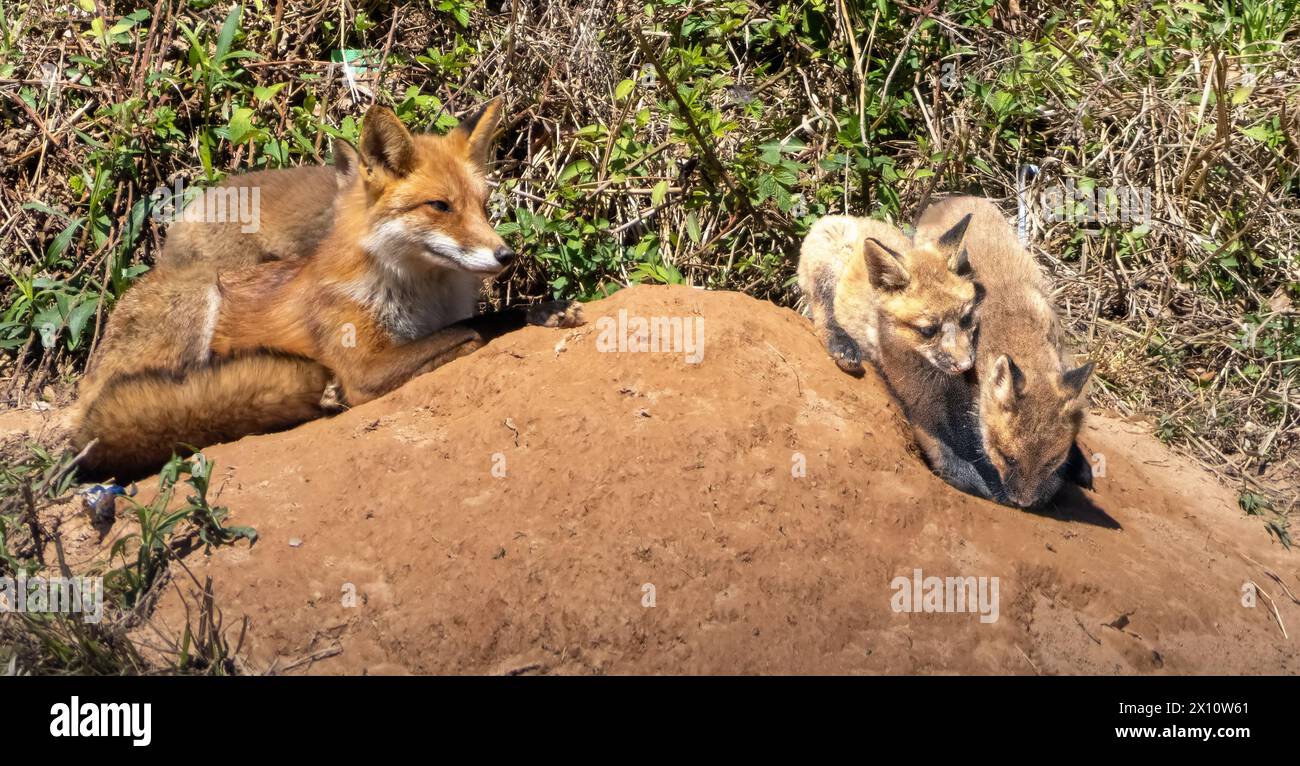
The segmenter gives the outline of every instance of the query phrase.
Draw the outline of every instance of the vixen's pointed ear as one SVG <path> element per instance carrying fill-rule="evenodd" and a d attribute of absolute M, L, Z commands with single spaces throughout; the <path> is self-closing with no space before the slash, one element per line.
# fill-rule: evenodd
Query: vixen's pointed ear
<path fill-rule="evenodd" d="M 1014 407 L 1023 390 L 1023 374 L 1010 357 L 1002 354 L 995 362 L 991 373 L 990 382 L 994 396 L 997 402 L 1009 409 Z"/>
<path fill-rule="evenodd" d="M 1085 385 L 1091 376 L 1095 368 L 1095 364 L 1091 361 L 1081 366 L 1068 371 L 1063 374 L 1062 382 L 1065 390 L 1071 398 L 1078 397 L 1082 392 Z"/>
<path fill-rule="evenodd" d="M 874 238 L 867 238 L 864 242 L 864 256 L 871 285 L 881 290 L 894 291 L 904 289 L 910 282 L 910 276 L 903 264 L 903 256 Z"/>
<path fill-rule="evenodd" d="M 466 137 L 468 157 L 482 170 L 486 171 L 490 160 L 494 137 L 500 122 L 501 106 L 501 98 L 493 99 L 478 110 L 462 119 L 455 130 L 462 133 Z"/>
<path fill-rule="evenodd" d="M 415 148 L 412 136 L 393 111 L 385 107 L 376 105 L 371 107 L 365 116 L 362 133 L 360 151 L 361 160 L 368 170 L 381 170 L 395 177 L 405 177 L 415 168 Z"/>
<path fill-rule="evenodd" d="M 333 158 L 332 163 L 335 169 L 339 188 L 343 189 L 350 185 L 359 172 L 359 164 L 360 160 L 356 150 L 349 142 L 341 138 L 336 138 L 333 142 Z"/>

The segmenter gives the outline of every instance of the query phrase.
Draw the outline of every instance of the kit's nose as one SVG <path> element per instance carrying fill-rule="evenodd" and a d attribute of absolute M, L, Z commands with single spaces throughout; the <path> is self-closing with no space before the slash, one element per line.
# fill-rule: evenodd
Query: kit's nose
<path fill-rule="evenodd" d="M 497 261 L 503 266 L 509 265 L 516 258 L 516 252 L 509 247 L 504 245 L 494 250 L 494 255 Z"/>

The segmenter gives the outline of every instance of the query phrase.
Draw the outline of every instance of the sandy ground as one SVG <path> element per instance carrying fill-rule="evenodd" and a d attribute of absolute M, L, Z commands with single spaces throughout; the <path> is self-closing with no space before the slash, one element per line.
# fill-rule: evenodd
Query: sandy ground
<path fill-rule="evenodd" d="M 840 373 L 819 346 L 807 322 L 792 312 L 739 294 L 641 286 L 587 306 L 588 325 L 572 330 L 528 328 L 415 381 L 382 400 L 282 434 L 254 437 L 205 451 L 217 462 L 218 503 L 232 508 L 232 523 L 255 526 L 262 540 L 185 561 L 198 577 L 211 574 L 228 625 L 249 615 L 248 660 L 254 668 L 317 673 L 1012 673 L 1021 674 L 1298 673 L 1300 658 L 1278 623 L 1300 632 L 1300 558 L 1271 541 L 1262 524 L 1237 510 L 1234 493 L 1151 438 L 1149 427 L 1092 414 L 1081 441 L 1105 460 L 1095 493 L 1074 492 L 1045 513 L 1024 513 L 959 494 L 931 475 L 913 452 L 896 408 L 873 374 L 859 380 Z M 703 361 L 688 364 L 685 353 L 599 352 L 600 316 L 703 318 Z M 923 576 L 997 578 L 996 620 L 990 588 L 979 612 L 899 612 L 894 579 L 919 569 Z M 157 620 L 177 631 L 185 616 L 175 591 L 160 604 Z M 108 542 L 71 520 L 64 529 L 91 554 Z M 1263 595 L 1253 608 L 1242 604 L 1251 581 L 1272 597 L 1278 616 Z"/>

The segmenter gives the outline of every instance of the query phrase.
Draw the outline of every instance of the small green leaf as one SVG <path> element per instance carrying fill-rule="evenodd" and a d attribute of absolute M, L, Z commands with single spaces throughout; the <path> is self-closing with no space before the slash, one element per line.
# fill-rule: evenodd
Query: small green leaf
<path fill-rule="evenodd" d="M 230 50 L 234 36 L 238 28 L 242 11 L 242 5 L 235 4 L 227 16 L 224 22 L 218 38 L 217 46 L 214 58 L 218 62 L 222 60 Z"/>
<path fill-rule="evenodd" d="M 46 265 L 51 264 L 63 255 L 67 250 L 72 240 L 76 235 L 84 221 L 85 217 L 76 217 L 51 242 L 46 252 Z"/>
<path fill-rule="evenodd" d="M 662 204 L 668 192 L 669 185 L 667 180 L 662 180 L 655 185 L 652 191 L 651 198 L 651 204 L 656 207 Z"/>
<path fill-rule="evenodd" d="M 561 173 L 559 177 L 559 182 L 566 182 L 578 174 L 590 172 L 593 166 L 591 162 L 587 160 L 578 160 L 569 164 Z"/>
<path fill-rule="evenodd" d="M 74 349 L 78 347 L 83 332 L 89 320 L 94 314 L 99 303 L 98 298 L 90 298 L 80 303 L 70 313 L 67 320 L 69 335 L 69 348 Z"/>
<path fill-rule="evenodd" d="M 1265 144 L 1272 136 L 1273 132 L 1270 125 L 1265 124 L 1262 124 L 1243 129 L 1240 132 L 1245 136 Z"/>
<path fill-rule="evenodd" d="M 280 90 L 287 86 L 287 83 L 282 82 L 267 86 L 255 86 L 253 92 L 255 99 L 261 102 L 266 102 L 271 101 Z"/>
<path fill-rule="evenodd" d="M 228 138 L 232 144 L 241 144 L 257 134 L 257 130 L 252 121 L 254 114 L 252 109 L 245 107 L 240 107 L 234 110 L 227 127 L 228 131 Z"/>

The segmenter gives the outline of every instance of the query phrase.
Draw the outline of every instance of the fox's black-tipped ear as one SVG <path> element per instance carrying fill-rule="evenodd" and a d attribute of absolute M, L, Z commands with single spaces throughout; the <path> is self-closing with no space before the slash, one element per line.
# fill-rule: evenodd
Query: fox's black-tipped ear
<path fill-rule="evenodd" d="M 973 270 L 970 263 L 968 249 L 963 246 L 949 259 L 949 269 L 956 275 L 964 278 L 973 276 Z"/>
<path fill-rule="evenodd" d="M 952 251 L 957 249 L 961 245 L 973 215 L 968 213 L 938 239 L 937 244 L 941 251 Z"/>
<path fill-rule="evenodd" d="M 493 99 L 478 110 L 463 118 L 456 129 L 464 134 L 467 142 L 469 158 L 485 171 L 490 160 L 494 137 L 500 122 L 501 108 L 501 98 Z"/>
<path fill-rule="evenodd" d="M 910 283 L 910 275 L 903 264 L 903 256 L 874 238 L 867 238 L 864 242 L 864 255 L 870 282 L 874 288 L 890 291 L 902 290 Z"/>
<path fill-rule="evenodd" d="M 393 111 L 385 107 L 376 105 L 369 109 L 364 119 L 360 150 L 361 161 L 370 171 L 381 170 L 395 177 L 405 177 L 415 168 L 415 148 L 412 136 Z"/>
<path fill-rule="evenodd" d="M 333 158 L 332 163 L 335 169 L 339 188 L 345 188 L 352 183 L 358 173 L 360 160 L 357 151 L 347 140 L 340 138 L 335 138 L 333 142 Z"/>
<path fill-rule="evenodd" d="M 990 382 L 996 400 L 1005 407 L 1013 407 L 1023 391 L 1024 380 L 1023 374 L 1012 359 L 1006 355 L 1002 355 L 995 361 L 991 374 Z"/>
<path fill-rule="evenodd" d="M 1071 397 L 1078 397 L 1082 392 L 1084 387 L 1091 376 L 1095 368 L 1094 362 L 1089 362 L 1081 366 L 1068 371 L 1063 374 L 1063 385 L 1065 389 Z"/>

